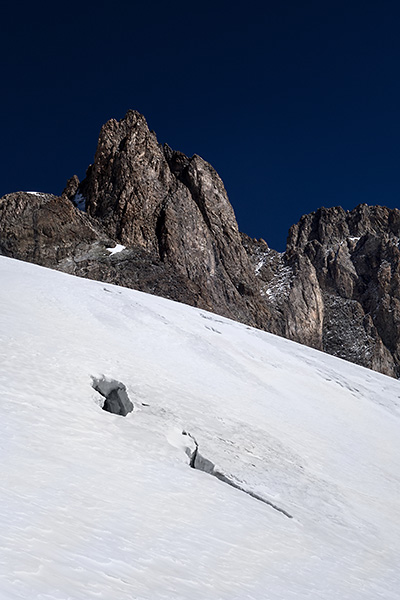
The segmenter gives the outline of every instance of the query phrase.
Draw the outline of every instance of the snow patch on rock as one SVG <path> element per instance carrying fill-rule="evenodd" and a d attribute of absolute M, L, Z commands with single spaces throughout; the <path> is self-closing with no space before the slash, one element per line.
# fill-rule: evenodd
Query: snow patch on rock
<path fill-rule="evenodd" d="M 124 245 L 118 244 L 113 248 L 107 248 L 107 251 L 110 252 L 110 255 L 113 255 L 117 253 L 121 252 L 127 248 Z"/>

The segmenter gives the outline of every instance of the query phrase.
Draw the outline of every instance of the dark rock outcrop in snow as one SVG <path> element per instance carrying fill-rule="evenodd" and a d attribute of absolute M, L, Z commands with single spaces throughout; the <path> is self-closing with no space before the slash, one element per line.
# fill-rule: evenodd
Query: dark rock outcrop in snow
<path fill-rule="evenodd" d="M 116 380 L 107 379 L 106 377 L 97 378 L 92 377 L 92 387 L 105 398 L 102 408 L 106 411 L 118 415 L 125 416 L 133 411 L 133 405 L 129 398 L 124 384 Z"/>
<path fill-rule="evenodd" d="M 393 376 L 400 376 L 400 279 L 399 256 L 400 212 L 382 207 L 359 206 L 349 213 L 340 208 L 321 209 L 304 217 L 290 229 L 286 253 L 281 254 L 270 249 L 264 240 L 254 240 L 239 232 L 234 213 L 221 180 L 215 170 L 197 154 L 190 158 L 166 145 L 161 146 L 142 115 L 130 110 L 122 121 L 111 120 L 102 127 L 94 161 L 81 183 L 75 175 L 69 180 L 61 197 L 51 195 L 19 192 L 0 198 L 0 253 L 81 276 L 130 287 L 197 306 L 289 338 Z M 112 254 L 106 249 L 119 243 L 127 247 L 123 252 Z"/>

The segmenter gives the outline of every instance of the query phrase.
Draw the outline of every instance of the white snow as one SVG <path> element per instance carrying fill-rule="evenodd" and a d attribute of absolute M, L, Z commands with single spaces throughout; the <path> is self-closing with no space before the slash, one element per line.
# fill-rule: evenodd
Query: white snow
<path fill-rule="evenodd" d="M 122 251 L 126 248 L 126 247 L 120 244 L 115 244 L 117 245 L 113 248 L 107 248 L 107 251 L 110 252 L 110 255 L 113 255 Z"/>
<path fill-rule="evenodd" d="M 0 591 L 1 600 L 362 600 L 398 600 L 400 585 L 399 556 L 400 546 L 400 382 L 277 337 L 194 308 L 119 287 L 78 278 L 0 256 Z M 124 383 L 136 410 L 125 418 L 102 411 L 90 378 L 104 375 Z M 206 473 L 190 468 L 186 451 L 193 441 L 182 430 L 196 437 L 200 452 L 230 478 L 290 514 L 293 519 Z M 218 334 L 208 325 L 214 320 Z"/>
<path fill-rule="evenodd" d="M 270 253 L 270 249 L 268 249 L 268 250 L 259 254 L 258 258 L 258 262 L 255 268 L 255 272 L 256 276 L 258 276 L 268 257 Z"/>
<path fill-rule="evenodd" d="M 41 196 L 45 195 L 44 193 L 33 191 L 26 191 L 28 192 L 24 192 L 26 193 L 34 195 Z"/>
<path fill-rule="evenodd" d="M 262 295 L 267 295 L 272 302 L 276 302 L 283 299 L 288 296 L 292 282 L 294 277 L 292 268 L 288 266 L 284 266 L 283 260 L 280 266 L 277 270 L 273 278 L 269 282 L 261 291 Z"/>

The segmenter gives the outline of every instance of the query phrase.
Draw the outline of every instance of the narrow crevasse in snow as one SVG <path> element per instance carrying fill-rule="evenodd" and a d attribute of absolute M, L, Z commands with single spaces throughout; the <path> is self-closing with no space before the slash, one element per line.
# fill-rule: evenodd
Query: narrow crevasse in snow
<path fill-rule="evenodd" d="M 202 471 L 211 475 L 212 475 L 221 481 L 235 488 L 260 501 L 289 518 L 292 519 L 292 515 L 282 508 L 271 502 L 260 495 L 250 490 L 245 488 L 235 481 L 217 469 L 214 463 L 208 459 L 202 456 L 199 452 L 199 444 L 192 434 L 183 430 L 181 434 L 187 436 L 194 442 L 194 449 L 187 447 L 186 452 L 189 458 L 189 464 L 191 468 Z"/>

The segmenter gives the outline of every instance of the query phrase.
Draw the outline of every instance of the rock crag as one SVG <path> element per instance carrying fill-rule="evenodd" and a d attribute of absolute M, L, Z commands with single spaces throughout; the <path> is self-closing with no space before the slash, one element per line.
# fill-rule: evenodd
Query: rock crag
<path fill-rule="evenodd" d="M 400 376 L 400 272 L 399 267 L 400 211 L 383 207 L 361 205 L 349 212 L 339 207 L 319 210 L 304 217 L 289 230 L 286 253 L 279 253 L 269 248 L 265 241 L 252 239 L 240 232 L 222 181 L 211 165 L 195 154 L 191 158 L 158 143 L 155 133 L 149 130 L 144 117 L 135 111 L 129 111 L 121 121 L 111 120 L 102 127 L 94 160 L 82 182 L 75 176 L 68 181 L 61 197 L 48 194 L 17 192 L 0 198 L 0 254 L 82 276 L 137 289 L 203 308 L 316 348 L 392 376 Z M 126 248 L 113 254 L 108 250 L 118 244 Z"/>

